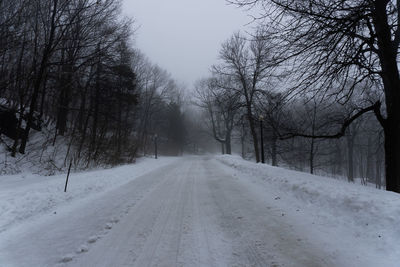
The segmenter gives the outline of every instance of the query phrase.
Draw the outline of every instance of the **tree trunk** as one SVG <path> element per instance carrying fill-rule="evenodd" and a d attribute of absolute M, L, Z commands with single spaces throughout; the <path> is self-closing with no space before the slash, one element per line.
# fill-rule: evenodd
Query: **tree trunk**
<path fill-rule="evenodd" d="M 347 144 L 347 156 L 348 168 L 347 177 L 349 182 L 354 182 L 354 155 L 353 157 L 354 151 L 354 141 L 355 135 L 354 131 L 350 131 L 351 128 L 349 128 L 348 133 L 346 136 Z"/>
<path fill-rule="evenodd" d="M 80 102 L 81 100 L 80 105 L 78 117 L 78 129 L 81 133 L 85 130 L 86 132 L 86 129 L 83 128 L 85 115 L 86 99 L 86 89 L 81 95 Z"/>
<path fill-rule="evenodd" d="M 23 154 L 25 153 L 26 146 L 28 139 L 30 130 L 32 125 L 33 117 L 34 112 L 36 108 L 36 104 L 40 87 L 41 87 L 42 79 L 45 72 L 47 61 L 46 59 L 43 59 L 41 65 L 39 72 L 35 80 L 34 89 L 31 99 L 30 105 L 30 109 L 28 114 L 27 123 L 22 135 L 21 144 L 19 150 L 20 153 Z"/>
<path fill-rule="evenodd" d="M 241 153 L 243 160 L 245 157 L 245 142 L 244 138 L 241 138 Z"/>
<path fill-rule="evenodd" d="M 241 149 L 242 158 L 244 159 L 245 157 L 245 147 L 246 131 L 243 117 L 241 120 Z"/>
<path fill-rule="evenodd" d="M 64 136 L 66 129 L 67 124 L 68 108 L 69 102 L 68 89 L 64 87 L 61 92 L 59 100 L 59 104 L 57 118 L 57 124 L 58 134 L 62 136 Z"/>
<path fill-rule="evenodd" d="M 116 138 L 117 148 L 115 162 L 116 160 L 116 163 L 120 160 L 122 151 L 122 112 L 123 112 L 122 108 L 123 106 L 122 99 L 121 94 L 122 96 L 122 92 L 121 88 L 119 93 L 118 100 L 118 117 L 117 121 Z"/>
<path fill-rule="evenodd" d="M 381 163 L 380 156 L 379 153 L 376 157 L 375 175 L 376 188 L 381 189 Z"/>
<path fill-rule="evenodd" d="M 44 78 L 44 80 L 42 88 L 41 98 L 40 109 L 40 113 L 39 118 L 42 119 L 43 119 L 44 110 L 45 102 L 47 87 L 47 81 L 48 79 L 47 74 Z"/>
<path fill-rule="evenodd" d="M 77 155 L 77 159 L 79 162 L 80 158 L 81 152 L 86 139 L 88 124 L 89 126 L 89 120 L 91 116 L 89 111 L 86 117 L 86 119 L 84 124 L 83 131 L 80 142 Z"/>
<path fill-rule="evenodd" d="M 228 155 L 232 154 L 231 149 L 231 133 L 227 131 L 225 138 L 225 144 L 226 150 L 226 154 L 230 154 Z"/>
<path fill-rule="evenodd" d="M 21 131 L 20 131 L 22 123 L 22 117 L 23 109 L 21 106 L 20 111 L 20 118 L 18 120 L 16 132 L 16 136 L 11 150 L 11 156 L 14 157 L 16 156 L 17 147 L 18 145 L 18 141 L 20 137 Z M 22 102 L 21 105 L 22 107 Z"/>
<path fill-rule="evenodd" d="M 358 168 L 359 174 L 358 172 L 358 177 L 362 179 L 361 180 L 362 183 L 365 177 L 364 166 L 364 156 L 362 151 L 358 151 L 360 152 L 359 155 L 358 164 Z"/>
<path fill-rule="evenodd" d="M 19 111 L 20 117 L 19 115 L 17 126 L 15 139 L 11 150 L 11 156 L 15 158 L 18 145 L 18 141 L 21 135 L 21 131 L 20 131 L 22 123 L 24 111 L 25 111 L 24 102 L 25 97 L 27 93 L 23 91 L 20 77 L 21 75 L 22 66 L 22 62 L 25 51 L 25 36 L 24 34 L 20 55 L 18 61 L 17 72 L 17 76 L 16 89 L 18 90 L 19 94 Z M 27 85 L 26 90 L 28 87 Z"/>
<path fill-rule="evenodd" d="M 60 88 L 61 86 L 61 92 L 60 92 L 58 109 L 57 120 L 57 124 L 58 134 L 62 136 L 64 136 L 67 126 L 67 120 L 68 116 L 71 90 L 72 78 L 72 67 L 69 63 L 67 66 L 62 66 L 62 72 L 60 82 L 61 80 Z"/>
<path fill-rule="evenodd" d="M 272 153 L 272 166 L 278 166 L 277 157 L 277 143 L 278 139 L 274 129 L 273 128 L 272 135 L 272 149 L 271 147 Z"/>
<path fill-rule="evenodd" d="M 257 135 L 256 128 L 253 117 L 252 116 L 252 112 L 250 108 L 248 108 L 248 112 L 247 116 L 248 118 L 251 135 L 253 140 L 254 152 L 256 159 L 256 163 L 260 162 L 260 153 L 258 143 L 258 139 Z"/>
<path fill-rule="evenodd" d="M 100 103 L 99 102 L 100 90 L 98 86 L 96 86 L 96 89 L 94 103 L 94 109 L 93 113 L 92 130 L 91 140 L 90 151 L 90 156 L 94 153 L 95 155 L 96 147 L 96 143 L 97 143 L 99 138 L 97 138 L 98 132 L 98 123 L 99 111 L 99 107 Z"/>
<path fill-rule="evenodd" d="M 372 171 L 373 173 L 372 158 L 371 146 L 372 144 L 371 138 L 369 135 L 368 139 L 367 148 L 366 165 L 366 180 L 369 181 L 373 181 L 373 176 Z"/>
<path fill-rule="evenodd" d="M 310 172 L 312 174 L 314 174 L 314 143 L 315 141 L 312 137 L 310 147 L 309 164 Z"/>
<path fill-rule="evenodd" d="M 96 148 L 98 125 L 99 108 L 100 102 L 100 85 L 101 65 L 100 59 L 99 58 L 97 69 L 96 80 L 95 91 L 94 100 L 92 97 L 92 105 L 94 110 L 93 111 L 93 117 L 92 126 L 91 139 L 89 153 L 90 158 Z"/>
<path fill-rule="evenodd" d="M 313 138 L 311 139 L 310 150 L 309 162 L 310 172 L 312 174 L 314 174 L 314 163 L 315 143 L 315 139 Z M 312 133 L 313 137 L 315 135 L 316 121 L 317 106 L 315 102 L 314 105 L 313 110 L 312 127 Z"/>
<path fill-rule="evenodd" d="M 397 59 L 398 45 L 394 45 L 391 36 L 391 30 L 388 23 L 387 10 L 387 5 L 388 1 L 373 1 L 375 7 L 373 11 L 373 21 L 376 31 L 379 58 L 382 69 L 381 77 L 384 85 L 387 119 L 382 122 L 382 119 L 378 117 L 384 129 L 385 143 L 385 159 L 386 181 L 386 190 L 400 193 L 400 79 Z"/>
<path fill-rule="evenodd" d="M 400 134 L 399 124 L 394 119 L 389 121 L 389 116 L 387 122 L 387 127 L 385 127 L 385 158 L 386 180 L 386 190 L 395 192 L 400 193 L 400 182 L 399 184 L 400 176 L 400 144 L 399 140 Z M 397 117 L 400 115 L 396 115 Z"/>
<path fill-rule="evenodd" d="M 43 50 L 43 54 L 38 72 L 35 78 L 32 97 L 31 96 L 30 108 L 27 120 L 27 124 L 22 136 L 21 144 L 19 150 L 20 153 L 23 154 L 25 153 L 26 145 L 31 127 L 33 118 L 33 115 L 36 108 L 36 104 L 39 92 L 47 66 L 49 60 L 54 48 L 53 46 L 55 34 L 56 26 L 56 21 L 57 7 L 58 1 L 54 0 L 53 4 L 53 8 L 51 20 L 49 39 Z"/>
<path fill-rule="evenodd" d="M 341 162 L 342 164 L 341 157 L 342 159 L 340 142 L 339 140 L 335 142 L 335 146 L 334 153 L 332 153 L 331 162 L 331 173 L 335 175 L 340 175 L 341 173 L 341 167 L 342 169 Z"/>

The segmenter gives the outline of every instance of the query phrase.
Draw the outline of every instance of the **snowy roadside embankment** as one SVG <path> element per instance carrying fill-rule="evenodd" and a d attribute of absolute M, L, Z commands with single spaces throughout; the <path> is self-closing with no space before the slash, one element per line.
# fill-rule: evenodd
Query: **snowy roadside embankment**
<path fill-rule="evenodd" d="M 63 192 L 64 188 L 66 175 L 45 176 L 41 176 L 28 173 L 6 176 L 0 176 L 0 233 L 6 230 L 11 226 L 21 223 L 30 218 L 48 212 L 53 212 L 57 207 L 101 193 L 108 191 L 131 181 L 138 177 L 156 169 L 167 165 L 177 160 L 177 158 L 168 157 L 164 157 L 157 160 L 155 165 L 155 160 L 150 158 L 140 158 L 135 165 L 126 165 L 111 169 L 91 171 L 70 174 L 67 194 Z"/>
<path fill-rule="evenodd" d="M 396 259 L 400 259 L 400 245 L 398 241 L 400 237 L 400 194 L 398 194 L 334 179 L 285 169 L 264 164 L 258 164 L 244 160 L 237 156 L 226 155 L 215 157 L 218 161 L 233 169 L 233 177 L 239 177 L 243 181 L 252 183 L 260 193 L 273 198 L 280 203 L 282 210 L 292 211 L 294 219 L 299 219 L 311 223 L 314 228 L 321 226 L 322 230 L 326 232 L 326 236 L 322 237 L 327 241 L 336 239 L 340 236 L 342 247 L 345 243 L 350 251 L 363 257 L 371 257 L 371 266 L 374 266 L 374 258 L 379 258 L 389 264 L 379 266 L 398 266 L 390 264 Z M 343 236 L 344 232 L 348 232 L 348 236 Z M 369 248 L 361 252 L 367 245 Z M 353 244 L 356 239 L 358 244 Z M 383 263 L 379 261 L 375 263 Z"/>

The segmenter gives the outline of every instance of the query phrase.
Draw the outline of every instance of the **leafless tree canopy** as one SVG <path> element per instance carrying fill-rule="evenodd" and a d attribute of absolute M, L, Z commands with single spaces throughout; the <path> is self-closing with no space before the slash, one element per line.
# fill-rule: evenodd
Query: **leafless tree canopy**
<path fill-rule="evenodd" d="M 60 138 L 69 144 L 66 158 L 72 158 L 76 165 L 84 167 L 90 164 L 108 163 L 112 164 L 134 160 L 139 152 L 146 154 L 153 145 L 152 138 L 158 132 L 161 151 L 172 154 L 179 154 L 186 141 L 184 136 L 179 136 L 179 143 L 171 132 L 174 128 L 184 131 L 183 104 L 179 87 L 167 72 L 149 62 L 141 52 L 133 49 L 131 40 L 134 35 L 135 24 L 133 20 L 125 18 L 121 15 L 121 0 L 28 0 L 7 1 L 0 1 L 0 92 L 2 109 L 11 111 L 12 130 L 9 135 L 13 139 L 4 141 L 13 154 L 29 152 L 29 138 L 39 130 L 48 138 L 47 143 L 55 145 Z M 2 129 L 10 126 L 1 124 Z"/>
<path fill-rule="evenodd" d="M 273 37 L 278 48 L 275 57 L 276 62 L 282 64 L 290 70 L 291 86 L 292 92 L 297 93 L 313 92 L 325 96 L 334 96 L 337 102 L 344 104 L 351 99 L 353 95 L 362 93 L 369 94 L 377 88 L 382 88 L 384 105 L 379 109 L 379 98 L 369 106 L 364 106 L 362 110 L 373 110 L 385 133 L 385 149 L 387 189 L 393 191 L 400 192 L 400 169 L 399 165 L 400 131 L 400 81 L 397 61 L 398 57 L 400 37 L 399 14 L 399 1 L 358 0 L 350 1 L 326 0 L 291 1 L 271 0 L 239 0 L 230 2 L 240 6 L 261 8 L 262 12 L 257 19 L 260 23 L 261 27 L 269 32 Z M 348 119 L 343 125 L 347 127 L 360 114 L 355 112 L 353 117 Z M 365 88 L 358 85 L 370 85 Z"/>

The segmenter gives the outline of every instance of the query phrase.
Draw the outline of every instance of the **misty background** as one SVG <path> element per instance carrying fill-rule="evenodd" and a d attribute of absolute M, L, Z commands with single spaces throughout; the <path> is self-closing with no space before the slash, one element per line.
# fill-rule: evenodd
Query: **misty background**
<path fill-rule="evenodd" d="M 139 157 L 212 153 L 237 154 L 248 160 L 354 181 L 358 179 L 364 184 L 371 183 L 382 189 L 388 181 L 394 182 L 386 189 L 400 191 L 398 180 L 398 115 L 396 95 L 392 93 L 395 76 L 387 76 L 383 67 L 391 66 L 396 74 L 397 53 L 378 45 L 381 41 L 375 33 L 369 36 L 365 24 L 354 20 L 352 13 L 367 15 L 369 23 L 376 23 L 369 16 L 368 8 L 360 10 L 354 7 L 342 11 L 350 25 L 362 25 L 348 30 L 333 17 L 329 25 L 314 19 L 320 15 L 311 0 L 311 6 L 301 5 L 294 7 L 258 1 L 158 1 L 76 0 L 22 1 L 1 1 L 0 17 L 1 95 L 2 137 L 4 173 L 13 173 L 21 171 L 19 162 L 24 161 L 46 173 L 55 173 L 73 165 L 76 169 L 133 162 Z M 312 11 L 310 17 L 300 15 L 303 9 Z M 303 28 L 297 23 L 301 19 L 307 27 Z M 390 34 L 397 36 L 392 24 Z M 327 4 L 327 10 L 335 9 Z"/>
<path fill-rule="evenodd" d="M 256 25 L 249 24 L 253 19 L 241 9 L 233 5 L 229 5 L 225 0 L 205 0 L 201 1 L 189 0 L 174 0 L 170 1 L 154 0 L 141 1 L 137 0 L 123 0 L 123 14 L 135 18 L 137 30 L 135 38 L 135 45 L 147 55 L 152 61 L 170 72 L 174 78 L 183 83 L 190 89 L 196 80 L 207 75 L 210 67 L 218 58 L 218 51 L 220 46 L 233 32 L 249 30 Z"/>

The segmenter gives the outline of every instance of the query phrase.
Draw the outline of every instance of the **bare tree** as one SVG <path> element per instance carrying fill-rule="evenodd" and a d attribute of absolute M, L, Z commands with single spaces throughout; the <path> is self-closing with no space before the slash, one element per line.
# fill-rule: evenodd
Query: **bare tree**
<path fill-rule="evenodd" d="M 279 131 L 284 123 L 284 109 L 286 102 L 284 94 L 271 91 L 263 91 L 261 95 L 258 97 L 257 106 L 264 118 L 264 127 L 266 131 L 264 138 L 267 138 L 266 142 L 270 144 L 268 151 L 271 157 L 271 162 L 273 166 L 278 166 L 278 151 Z"/>
<path fill-rule="evenodd" d="M 240 94 L 236 91 L 225 89 L 233 87 L 230 77 L 215 76 L 211 78 L 199 81 L 196 86 L 197 97 L 199 101 L 197 105 L 205 109 L 208 114 L 214 139 L 220 143 L 222 148 L 222 153 L 231 154 L 232 152 L 231 143 L 232 135 L 232 131 L 236 123 L 239 112 L 242 105 L 240 99 Z"/>
<path fill-rule="evenodd" d="M 248 42 L 243 35 L 236 33 L 227 41 L 223 44 L 220 53 L 221 64 L 213 66 L 212 70 L 215 75 L 228 77 L 232 80 L 231 87 L 220 84 L 219 87 L 237 92 L 242 100 L 246 111 L 246 117 L 248 121 L 252 138 L 256 162 L 260 161 L 258 136 L 256 128 L 256 117 L 254 113 L 254 107 L 257 94 L 266 88 L 271 72 L 272 66 L 270 61 L 271 57 L 271 49 L 269 39 L 263 38 L 258 35 Z"/>
<path fill-rule="evenodd" d="M 384 130 L 385 142 L 386 178 L 387 190 L 400 193 L 400 79 L 397 61 L 400 41 L 400 28 L 398 22 L 400 18 L 399 8 L 400 0 L 360 0 L 350 1 L 328 0 L 324 1 L 314 0 L 302 1 L 264 0 L 239 0 L 231 1 L 242 6 L 261 4 L 265 10 L 264 17 L 266 24 L 273 26 L 282 49 L 282 60 L 293 59 L 299 82 L 295 89 L 305 90 L 310 85 L 318 83 L 322 91 L 332 87 L 337 87 L 335 94 L 339 100 L 347 100 L 354 92 L 355 86 L 365 80 L 382 82 L 385 99 L 385 115 L 382 115 L 379 101 L 364 112 L 373 111 Z"/>

